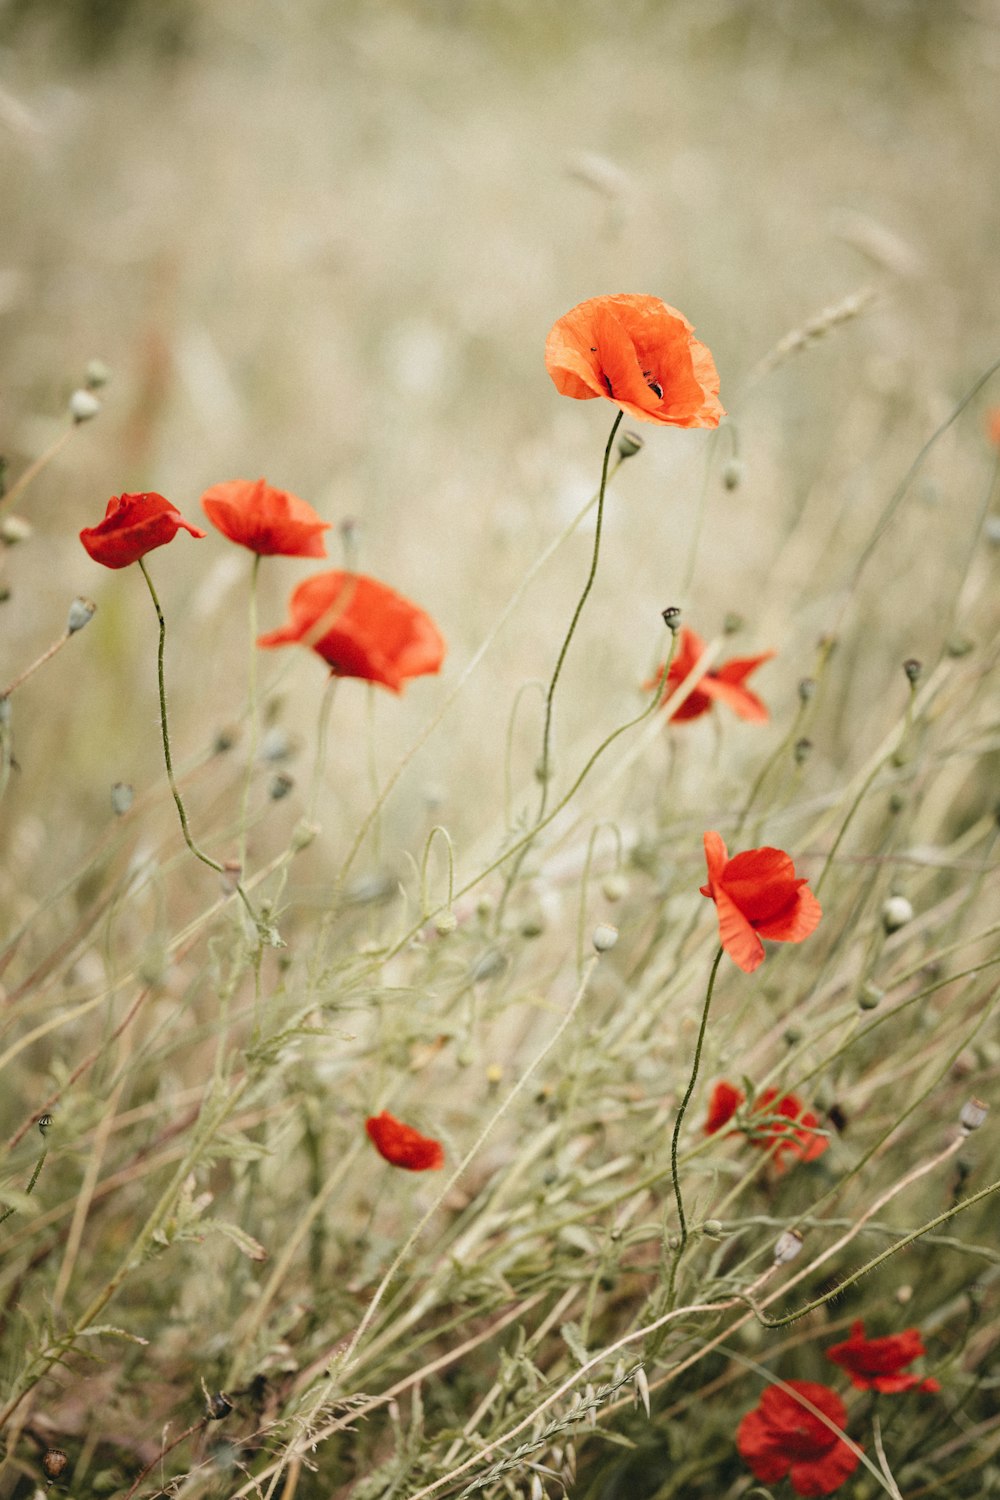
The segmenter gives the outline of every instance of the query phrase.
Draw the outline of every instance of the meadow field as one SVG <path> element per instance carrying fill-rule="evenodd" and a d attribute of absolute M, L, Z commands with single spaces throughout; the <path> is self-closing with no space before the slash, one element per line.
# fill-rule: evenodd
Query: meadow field
<path fill-rule="evenodd" d="M 1000 11 L 991 0 L 490 0 L 298 0 L 9 0 L 0 7 L 0 488 L 0 1498 L 675 1500 L 1000 1496 L 1000 1190 L 995 1103 L 1000 1075 L 1000 282 Z"/>

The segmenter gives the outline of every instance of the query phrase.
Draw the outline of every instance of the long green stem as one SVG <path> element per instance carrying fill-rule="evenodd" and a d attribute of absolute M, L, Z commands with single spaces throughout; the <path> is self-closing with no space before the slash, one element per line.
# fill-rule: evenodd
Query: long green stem
<path fill-rule="evenodd" d="M 244 780 L 242 791 L 240 813 L 240 846 L 239 853 L 241 869 L 246 869 L 246 860 L 249 800 L 259 740 L 258 684 L 256 639 L 258 632 L 258 583 L 261 554 L 254 554 L 250 583 L 248 611 L 249 652 L 248 675 L 248 710 L 249 732 Z"/>
<path fill-rule="evenodd" d="M 671 1175 L 678 1216 L 680 1241 L 677 1248 L 671 1280 L 671 1290 L 677 1263 L 683 1253 L 688 1237 L 688 1230 L 683 1204 L 678 1171 L 678 1146 L 683 1121 L 698 1078 L 702 1051 L 716 978 L 723 951 L 720 946 L 715 955 L 710 973 L 695 1050 L 691 1074 L 686 1090 L 678 1110 L 671 1142 Z"/>
<path fill-rule="evenodd" d="M 138 563 L 146 582 L 157 616 L 159 628 L 158 655 L 158 680 L 162 744 L 170 789 L 176 806 L 184 839 L 191 853 L 205 865 L 221 874 L 228 874 L 224 865 L 208 855 L 196 845 L 191 834 L 186 811 L 174 774 L 168 724 L 164 666 L 165 636 L 165 619 L 156 590 L 143 558 L 139 557 Z M 261 924 L 241 882 L 238 878 L 235 883 L 235 888 L 258 932 L 262 931 Z"/>

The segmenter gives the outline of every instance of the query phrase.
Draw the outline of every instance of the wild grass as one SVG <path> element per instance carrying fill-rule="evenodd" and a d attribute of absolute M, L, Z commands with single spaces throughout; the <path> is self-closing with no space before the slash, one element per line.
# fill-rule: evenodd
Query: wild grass
<path fill-rule="evenodd" d="M 636 6 L 613 28 L 598 8 L 500 6 L 478 19 L 399 5 L 269 13 L 219 4 L 177 19 L 168 61 L 139 23 L 81 66 L 53 12 L 8 19 L 6 318 L 8 322 L 0 901 L 4 1166 L 0 1185 L 0 1496 L 286 1496 L 572 1496 L 576 1499 L 790 1496 L 790 1481 L 757 1482 L 735 1447 L 738 1423 L 775 1381 L 835 1385 L 863 1456 L 843 1495 L 985 1497 L 1000 1486 L 996 1123 L 960 1124 L 971 1097 L 994 1103 L 998 1079 L 997 460 L 983 421 L 997 394 L 987 277 L 996 20 L 972 7 L 946 22 L 914 4 L 897 12 Z M 281 937 L 264 944 L 239 895 L 186 848 L 162 760 L 155 611 L 136 569 L 104 575 L 78 545 L 113 492 L 160 489 L 193 521 L 208 483 L 257 472 L 309 498 L 337 526 L 330 548 L 428 608 L 451 642 L 445 671 L 394 698 L 348 679 L 331 688 L 311 652 L 251 653 L 250 556 L 183 536 L 148 559 L 168 628 L 163 662 L 175 773 L 195 843 L 220 865 L 241 855 L 246 901 Z M 540 365 L 548 325 L 582 296 L 650 290 L 685 310 L 717 357 L 729 419 L 717 436 L 645 428 L 642 452 L 611 464 L 600 563 L 553 698 L 551 766 L 540 824 L 545 695 L 590 564 L 594 498 L 614 408 L 560 399 Z M 825 916 L 806 943 L 775 946 L 752 976 L 723 958 L 675 1165 L 689 1234 L 681 1236 L 671 1150 L 718 938 L 714 907 L 701 896 L 706 829 L 736 849 L 779 845 L 819 894 Z M 753 683 L 771 709 L 766 727 L 714 714 L 671 726 L 643 686 L 670 650 L 666 606 L 709 641 L 707 664 L 776 649 Z M 939 1393 L 856 1391 L 824 1354 L 861 1318 L 870 1336 L 919 1327 Z M 813 1161 L 780 1162 L 753 1134 L 752 1101 L 769 1088 L 801 1097 L 830 1146 Z M 363 1127 L 383 1107 L 443 1142 L 444 1171 L 410 1175 L 378 1158 Z M 272 629 L 306 564 L 264 559 L 257 624 Z M 714 1082 L 741 1086 L 749 1134 L 702 1130 Z M 113 371 L 94 420 L 75 423 L 65 404 L 98 353 Z M 63 638 L 73 596 L 96 599 L 94 620 Z"/>

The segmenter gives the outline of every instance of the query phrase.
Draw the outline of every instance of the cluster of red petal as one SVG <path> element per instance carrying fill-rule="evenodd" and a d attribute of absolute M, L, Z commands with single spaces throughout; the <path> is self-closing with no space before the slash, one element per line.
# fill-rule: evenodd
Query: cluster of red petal
<path fill-rule="evenodd" d="M 293 494 L 273 487 L 262 478 L 256 481 L 237 480 L 219 483 L 209 488 L 201 498 L 202 507 L 211 523 L 228 539 L 260 555 L 279 555 L 323 558 L 326 554 L 322 533 L 331 525 L 321 519 L 311 505 Z"/>
<path fill-rule="evenodd" d="M 271 648 L 295 643 L 307 645 L 326 661 L 335 675 L 365 679 L 399 692 L 408 678 L 439 672 L 447 646 L 432 619 L 421 609 L 378 580 L 362 575 L 335 570 L 311 576 L 298 585 L 290 597 L 290 623 L 258 638 L 257 646 Z"/>
<path fill-rule="evenodd" d="M 93 560 L 111 569 L 119 569 L 129 566 L 150 551 L 171 541 L 180 528 L 201 539 L 207 534 L 184 519 L 176 507 L 155 491 L 113 496 L 108 502 L 104 519 L 95 527 L 83 529 L 79 534 L 80 541 Z"/>
<path fill-rule="evenodd" d="M 681 705 L 669 714 L 670 723 L 693 720 L 709 712 L 715 702 L 723 703 L 740 718 L 751 722 L 764 723 L 768 720 L 768 710 L 760 698 L 745 686 L 746 679 L 762 665 L 774 657 L 776 652 L 768 651 L 752 657 L 734 658 L 703 675 Z M 695 668 L 705 649 L 705 643 L 694 631 L 685 627 L 681 630 L 677 648 L 666 675 L 662 665 L 654 678 L 645 684 L 646 689 L 658 688 L 662 690 L 662 702 L 666 701 Z"/>
<path fill-rule="evenodd" d="M 716 831 L 703 835 L 709 879 L 699 890 L 716 903 L 721 946 L 745 973 L 755 970 L 766 956 L 761 938 L 782 942 L 801 942 L 814 931 L 823 913 L 805 878 L 796 878 L 792 858 L 785 852 L 769 846 L 743 852 L 730 859 L 724 841 Z"/>
<path fill-rule="evenodd" d="M 802 1100 L 794 1094 L 779 1095 L 777 1088 L 767 1088 L 756 1098 L 752 1113 L 766 1116 L 758 1123 L 749 1121 L 746 1127 L 751 1143 L 757 1147 L 773 1149 L 775 1166 L 781 1172 L 787 1165 L 784 1156 L 806 1161 L 814 1160 L 825 1152 L 829 1144 L 828 1138 L 817 1130 L 819 1118 L 808 1110 Z M 738 1087 L 721 1080 L 713 1090 L 704 1127 L 705 1134 L 713 1134 L 728 1124 L 745 1100 L 745 1094 Z"/>
<path fill-rule="evenodd" d="M 902 1372 L 904 1367 L 923 1355 L 925 1351 L 918 1328 L 909 1328 L 899 1334 L 871 1339 L 865 1339 L 863 1321 L 853 1322 L 849 1339 L 828 1349 L 827 1357 L 846 1371 L 855 1387 L 886 1393 L 896 1393 L 916 1388 L 928 1392 L 940 1391 L 940 1384 L 935 1379 Z"/>
<path fill-rule="evenodd" d="M 717 427 L 724 411 L 718 399 L 719 377 L 710 351 L 693 336 L 693 327 L 682 314 L 652 295 L 618 294 L 597 297 L 581 303 L 555 323 L 546 340 L 544 362 L 559 392 L 577 400 L 605 397 L 639 420 L 685 428 Z"/>
<path fill-rule="evenodd" d="M 792 1380 L 783 1385 L 766 1387 L 758 1407 L 745 1415 L 738 1428 L 736 1442 L 741 1455 L 757 1478 L 768 1485 L 788 1477 L 797 1495 L 805 1497 L 825 1496 L 839 1488 L 856 1468 L 860 1457 L 833 1430 L 796 1397 L 795 1393 L 828 1418 L 835 1428 L 845 1429 L 847 1413 L 842 1399 L 830 1388 L 818 1383 Z"/>
<path fill-rule="evenodd" d="M 413 1128 L 400 1121 L 385 1110 L 377 1116 L 369 1117 L 366 1122 L 366 1132 L 381 1156 L 392 1165 L 411 1171 L 438 1170 L 444 1165 L 444 1153 L 441 1144 L 435 1139 L 423 1136 Z"/>

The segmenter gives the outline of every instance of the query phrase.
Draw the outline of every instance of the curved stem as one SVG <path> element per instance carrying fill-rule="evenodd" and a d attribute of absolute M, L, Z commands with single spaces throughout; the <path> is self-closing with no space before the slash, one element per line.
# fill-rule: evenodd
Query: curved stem
<path fill-rule="evenodd" d="M 671 1272 L 668 1302 L 672 1301 L 674 1283 L 677 1265 L 686 1245 L 688 1232 L 679 1179 L 677 1159 L 680 1134 L 684 1118 L 698 1078 L 701 1056 L 718 968 L 723 955 L 721 946 L 715 954 L 710 973 L 695 1050 L 691 1074 L 686 1090 L 678 1110 L 671 1142 L 671 1173 L 674 1195 L 678 1214 L 680 1241 L 676 1251 Z"/>
<path fill-rule="evenodd" d="M 165 620 L 158 596 L 144 560 L 141 556 L 138 563 L 146 582 L 157 616 L 159 628 L 158 655 L 158 681 L 162 745 L 169 784 L 178 814 L 184 840 L 191 853 L 204 864 L 219 873 L 228 875 L 225 866 L 202 851 L 195 843 L 190 831 L 186 810 L 174 775 L 168 724 L 164 667 L 165 633 Z M 261 925 L 241 883 L 237 878 L 235 888 L 256 928 L 260 933 Z"/>

